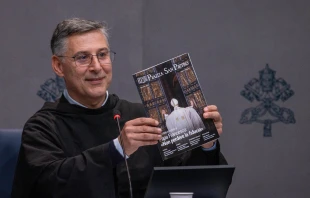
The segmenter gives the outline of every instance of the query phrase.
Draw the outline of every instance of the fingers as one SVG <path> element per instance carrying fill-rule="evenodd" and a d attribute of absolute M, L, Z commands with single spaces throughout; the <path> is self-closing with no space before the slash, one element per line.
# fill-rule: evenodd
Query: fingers
<path fill-rule="evenodd" d="M 219 112 L 209 112 L 207 113 L 203 113 L 203 116 L 204 118 L 208 118 L 213 119 L 214 122 L 218 122 L 222 121 L 222 118 Z"/>
<path fill-rule="evenodd" d="M 127 130 L 127 138 L 134 141 L 145 141 L 143 142 L 152 141 L 157 141 L 161 139 L 162 137 L 161 133 L 161 129 L 160 128 L 144 127 L 139 127 L 142 128 L 147 128 L 146 131 L 138 132 L 128 132 Z"/>
<path fill-rule="evenodd" d="M 208 118 L 212 119 L 216 122 L 218 121 L 222 121 L 222 118 L 218 110 L 217 106 L 213 105 L 208 105 L 208 106 L 204 108 L 203 118 L 204 116 L 204 118 Z"/>
<path fill-rule="evenodd" d="M 209 105 L 205 107 L 204 110 L 205 111 L 210 111 L 208 112 L 214 111 L 218 111 L 218 110 L 217 106 L 213 105 Z"/>
<path fill-rule="evenodd" d="M 202 145 L 202 147 L 207 148 L 207 149 L 213 147 L 214 143 L 216 140 L 213 140 L 209 142 Z"/>
<path fill-rule="evenodd" d="M 125 150 L 126 154 L 131 154 L 137 150 L 140 146 L 144 146 L 157 144 L 158 142 L 162 137 L 161 133 L 163 133 L 161 129 L 157 127 L 159 123 L 155 119 L 149 118 L 136 118 L 138 119 L 131 120 L 125 123 L 124 127 L 123 128 L 121 136 L 123 147 Z"/>
<path fill-rule="evenodd" d="M 136 126 L 148 125 L 149 126 L 158 126 L 159 124 L 160 123 L 156 120 L 151 118 L 136 118 L 136 119 L 128 121 L 126 124 Z"/>
<path fill-rule="evenodd" d="M 126 132 L 127 133 L 148 133 L 157 134 L 161 134 L 161 132 L 162 132 L 160 128 L 153 126 L 149 126 L 145 125 L 139 126 L 129 125 L 127 122 L 122 130 Z"/>
<path fill-rule="evenodd" d="M 213 119 L 215 126 L 220 136 L 222 134 L 223 130 L 222 118 L 218 110 L 217 106 L 213 105 L 208 105 L 208 106 L 204 108 L 204 110 L 203 117 L 207 119 L 207 118 L 212 119 Z"/>
<path fill-rule="evenodd" d="M 214 123 L 219 135 L 221 135 L 223 131 L 223 126 L 222 122 L 216 122 Z"/>
<path fill-rule="evenodd" d="M 222 122 L 216 122 L 214 123 L 216 127 L 217 128 L 223 128 L 223 126 Z"/>
<path fill-rule="evenodd" d="M 144 133 L 129 133 L 123 132 L 121 136 L 120 137 L 122 146 L 125 151 L 126 155 L 130 155 L 136 151 L 139 147 L 143 146 L 154 145 L 158 143 L 158 139 L 159 140 L 162 138 L 161 135 L 156 134 Z"/>

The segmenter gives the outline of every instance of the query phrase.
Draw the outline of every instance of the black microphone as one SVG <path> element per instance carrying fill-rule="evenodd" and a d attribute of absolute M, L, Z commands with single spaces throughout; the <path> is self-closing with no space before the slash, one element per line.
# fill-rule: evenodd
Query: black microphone
<path fill-rule="evenodd" d="M 118 128 L 120 136 L 120 142 L 123 152 L 124 159 L 126 167 L 126 170 L 128 175 L 129 187 L 130 193 L 130 197 L 133 198 L 132 187 L 131 182 L 131 178 L 128 165 L 127 160 L 127 156 L 125 152 L 124 146 L 123 145 L 122 136 L 121 132 L 120 125 L 119 121 L 121 117 L 121 114 L 119 110 L 117 109 L 113 109 L 113 115 L 114 121 L 115 119 L 118 125 Z"/>

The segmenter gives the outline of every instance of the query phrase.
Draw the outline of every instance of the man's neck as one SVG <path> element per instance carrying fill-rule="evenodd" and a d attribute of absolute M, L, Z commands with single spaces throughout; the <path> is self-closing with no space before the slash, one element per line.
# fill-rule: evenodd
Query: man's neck
<path fill-rule="evenodd" d="M 69 93 L 67 89 L 65 89 L 63 93 L 64 97 L 67 99 L 70 104 L 74 104 L 85 108 L 96 109 L 101 107 L 104 106 L 108 98 L 108 91 L 106 91 L 105 97 L 104 99 L 99 101 L 99 102 L 90 103 L 86 103 L 84 102 L 78 101 L 72 98 L 69 94 Z"/>

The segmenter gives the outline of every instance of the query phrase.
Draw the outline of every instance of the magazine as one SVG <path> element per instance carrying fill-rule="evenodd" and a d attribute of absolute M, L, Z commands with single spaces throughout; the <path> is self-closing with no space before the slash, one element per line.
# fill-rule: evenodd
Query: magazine
<path fill-rule="evenodd" d="M 151 117 L 159 122 L 159 126 L 162 130 L 162 138 L 158 145 L 163 160 L 170 158 L 190 150 L 219 137 L 217 130 L 212 119 L 205 119 L 202 117 L 203 113 L 203 109 L 207 104 L 199 83 L 188 52 L 159 64 L 133 74 L 133 77 L 137 87 L 148 117 Z"/>

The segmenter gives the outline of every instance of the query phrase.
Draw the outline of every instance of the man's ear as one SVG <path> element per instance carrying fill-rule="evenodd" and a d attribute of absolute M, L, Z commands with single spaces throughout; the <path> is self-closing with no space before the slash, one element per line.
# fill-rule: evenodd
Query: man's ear
<path fill-rule="evenodd" d="M 54 71 L 58 76 L 62 77 L 64 76 L 63 71 L 63 64 L 60 59 L 60 58 L 54 55 L 52 57 L 52 67 Z"/>

